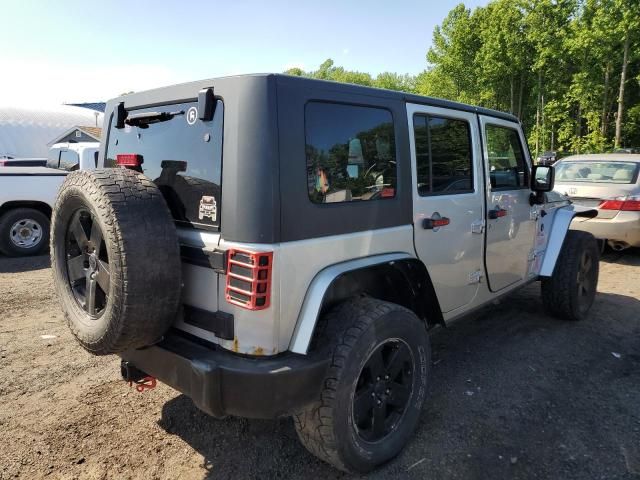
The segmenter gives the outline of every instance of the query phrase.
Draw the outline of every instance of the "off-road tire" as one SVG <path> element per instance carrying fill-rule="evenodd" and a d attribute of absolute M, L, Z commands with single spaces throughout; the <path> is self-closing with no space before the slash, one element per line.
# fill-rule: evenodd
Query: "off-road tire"
<path fill-rule="evenodd" d="M 68 324 L 75 337 L 84 348 L 95 355 L 109 354 L 150 345 L 160 340 L 174 320 L 179 308 L 181 287 L 181 264 L 177 234 L 167 206 L 160 192 L 154 183 L 142 174 L 126 169 L 115 168 L 70 173 L 61 187 L 52 215 L 51 260 L 55 288 Z M 68 230 L 75 211 L 90 211 L 91 220 L 101 228 L 104 247 L 108 255 L 110 281 L 103 311 L 99 317 L 93 318 L 76 299 L 70 285 L 66 254 L 70 235 Z"/>
<path fill-rule="evenodd" d="M 343 471 L 365 473 L 396 456 L 408 441 L 418 423 L 426 392 L 431 353 L 425 325 L 410 311 L 402 306 L 366 297 L 362 297 L 347 301 L 330 311 L 322 321 L 327 328 L 318 348 L 332 348 L 331 360 L 318 401 L 307 410 L 294 416 L 295 428 L 302 443 L 312 454 Z M 401 340 L 409 347 L 414 363 L 411 391 L 406 409 L 394 430 L 377 442 L 367 442 L 359 435 L 353 411 L 353 396 L 363 367 L 376 347 L 391 339 Z"/>
<path fill-rule="evenodd" d="M 592 234 L 582 231 L 568 230 L 562 248 L 551 277 L 543 278 L 541 282 L 542 301 L 547 313 L 557 318 L 576 321 L 584 319 L 587 315 L 595 297 L 598 282 L 600 249 L 597 241 Z M 590 259 L 591 267 L 588 272 L 582 272 L 580 268 L 584 266 L 585 259 Z M 581 286 L 581 280 L 586 281 L 589 285 L 584 291 Z"/>
<path fill-rule="evenodd" d="M 15 208 L 4 213 L 0 218 L 0 252 L 11 257 L 36 255 L 41 253 L 49 246 L 50 225 L 50 221 L 47 215 L 38 210 L 30 208 Z M 16 245 L 10 238 L 12 226 L 18 221 L 23 219 L 27 219 L 35 221 L 42 229 L 41 236 L 37 243 L 32 246 L 27 248 Z"/>

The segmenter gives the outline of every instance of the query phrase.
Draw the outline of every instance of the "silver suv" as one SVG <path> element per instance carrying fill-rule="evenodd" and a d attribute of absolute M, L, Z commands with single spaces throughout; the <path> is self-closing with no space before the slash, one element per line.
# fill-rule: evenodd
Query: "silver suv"
<path fill-rule="evenodd" d="M 231 415 L 259 418 L 293 416 L 301 442 L 314 454 L 344 471 L 365 472 L 394 457 L 408 441 L 419 419 L 427 391 L 430 362 L 429 329 L 452 322 L 502 296 L 535 281 L 542 281 L 542 300 L 550 314 L 575 321 L 585 317 L 594 299 L 598 275 L 598 247 L 590 233 L 567 231 L 573 216 L 594 216 L 593 209 L 575 207 L 563 197 L 547 195 L 555 183 L 553 166 L 533 166 L 519 121 L 509 114 L 426 97 L 280 75 L 253 75 L 208 80 L 128 95 L 108 102 L 98 170 L 71 173 L 61 187 L 52 217 L 51 252 L 56 288 L 70 328 L 83 347 L 94 354 L 118 354 L 122 359 L 122 376 L 143 389 L 159 380 L 190 396 L 198 407 L 216 417 Z"/>

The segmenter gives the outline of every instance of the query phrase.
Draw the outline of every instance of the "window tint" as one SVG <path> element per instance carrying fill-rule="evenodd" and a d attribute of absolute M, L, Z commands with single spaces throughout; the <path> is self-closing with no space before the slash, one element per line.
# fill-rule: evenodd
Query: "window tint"
<path fill-rule="evenodd" d="M 416 161 L 418 192 L 421 196 L 436 194 L 452 194 L 473 192 L 473 167 L 469 124 L 465 121 L 422 115 L 414 115 L 414 131 L 416 151 Z"/>
<path fill-rule="evenodd" d="M 60 169 L 69 171 L 76 170 L 79 166 L 79 158 L 77 153 L 73 151 L 69 150 L 61 150 L 60 153 L 60 160 L 59 167 Z"/>
<path fill-rule="evenodd" d="M 396 179 L 396 153 L 393 121 L 391 113 L 384 109 L 331 103 L 309 102 L 305 110 L 305 122 L 307 177 L 309 197 L 314 203 L 329 203 L 390 198 L 395 197 Z"/>
<path fill-rule="evenodd" d="M 489 159 L 490 177 L 491 185 L 493 189 L 510 189 L 527 187 L 528 183 L 528 173 L 522 147 L 517 130 L 509 128 L 492 125 L 486 125 L 486 140 Z"/>

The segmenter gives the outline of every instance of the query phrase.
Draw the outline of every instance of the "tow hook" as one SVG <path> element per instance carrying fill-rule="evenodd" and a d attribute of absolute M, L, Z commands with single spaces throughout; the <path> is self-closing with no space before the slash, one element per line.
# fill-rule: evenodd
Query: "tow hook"
<path fill-rule="evenodd" d="M 128 382 L 130 386 L 136 385 L 136 390 L 139 392 L 143 392 L 146 390 L 150 390 L 156 387 L 157 382 L 155 377 L 151 376 L 137 368 L 128 361 L 121 361 L 121 374 L 124 380 Z"/>
<path fill-rule="evenodd" d="M 156 388 L 156 378 L 151 376 L 147 376 L 142 379 L 137 381 L 130 381 L 128 386 L 132 386 L 135 382 L 136 386 L 136 390 L 141 393 L 146 390 L 150 390 Z"/>

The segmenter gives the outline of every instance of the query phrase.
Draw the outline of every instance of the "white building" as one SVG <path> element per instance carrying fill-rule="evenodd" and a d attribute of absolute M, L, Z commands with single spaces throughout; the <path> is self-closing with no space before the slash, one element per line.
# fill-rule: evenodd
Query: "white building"
<path fill-rule="evenodd" d="M 4 157 L 21 158 L 27 157 L 34 158 L 46 158 L 48 151 L 48 142 L 76 126 L 102 127 L 103 113 L 86 108 L 68 105 L 61 105 L 46 108 L 7 107 L 0 105 L 0 158 Z"/>

